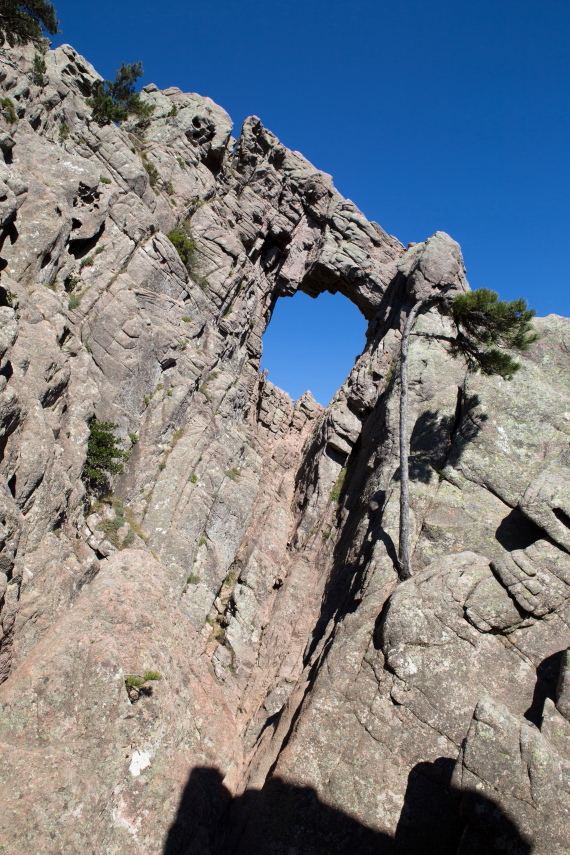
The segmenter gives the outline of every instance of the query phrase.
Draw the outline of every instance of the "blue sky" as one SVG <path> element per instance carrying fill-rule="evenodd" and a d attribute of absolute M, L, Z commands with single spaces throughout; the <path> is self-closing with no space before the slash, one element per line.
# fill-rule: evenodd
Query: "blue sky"
<path fill-rule="evenodd" d="M 523 295 L 539 313 L 570 315 L 570 286 L 567 260 L 570 226 L 570 49 L 570 4 L 565 0 L 353 0 L 349 3 L 332 0 L 219 0 L 214 4 L 165 0 L 160 4 L 146 0 L 54 0 L 63 33 L 54 43 L 69 42 L 89 59 L 105 77 L 112 77 L 120 62 L 143 61 L 146 81 L 162 87 L 173 85 L 211 97 L 229 112 L 238 128 L 245 117 L 255 113 L 286 145 L 303 153 L 316 166 L 332 175 L 339 190 L 402 242 L 421 241 L 440 228 L 461 242 L 471 287 L 492 287 L 506 300 Z M 363 341 L 360 333 L 345 345 L 350 360 L 333 385 L 340 385 Z M 270 364 L 270 378 L 292 392 Z M 326 335 L 327 323 L 315 324 L 314 336 Z M 330 316 L 320 299 L 312 305 L 321 315 Z M 309 378 L 305 385 L 323 397 Z M 323 359 L 319 371 L 330 372 Z"/>

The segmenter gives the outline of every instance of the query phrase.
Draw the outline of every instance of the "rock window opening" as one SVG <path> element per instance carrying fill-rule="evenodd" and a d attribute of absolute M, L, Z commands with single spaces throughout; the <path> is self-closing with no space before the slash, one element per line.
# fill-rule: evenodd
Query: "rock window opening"
<path fill-rule="evenodd" d="M 309 389 L 318 402 L 326 406 L 349 374 L 359 353 L 363 350 L 365 343 L 366 320 L 356 306 L 342 295 L 325 293 L 314 299 L 299 291 L 291 298 L 281 298 L 277 301 L 272 318 L 263 337 L 263 348 L 261 369 L 267 369 L 269 381 L 285 391 L 295 400 Z"/>

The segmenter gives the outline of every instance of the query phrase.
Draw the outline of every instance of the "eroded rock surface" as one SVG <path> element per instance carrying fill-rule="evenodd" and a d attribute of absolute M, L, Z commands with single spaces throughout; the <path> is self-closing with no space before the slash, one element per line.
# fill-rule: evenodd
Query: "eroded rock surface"
<path fill-rule="evenodd" d="M 412 302 L 433 289 L 468 289 L 459 245 L 443 232 L 406 249 L 337 193 L 330 178 L 284 146 L 253 116 L 235 140 L 228 115 L 208 98 L 148 85 L 141 96 L 155 107 L 148 125 L 97 126 L 86 102 L 99 75 L 71 46 L 48 52 L 44 86 L 33 83 L 31 49 L 0 50 L 0 89 L 13 103 L 18 121 L 0 120 L 0 286 L 0 746 L 0 830 L 6 855 L 90 851 L 114 855 L 385 853 L 570 853 L 570 723 L 570 320 L 554 316 L 535 322 L 540 335 L 512 382 L 470 375 L 432 334 L 449 332 L 435 308 L 421 314 L 409 353 L 413 577 L 400 584 L 395 565 L 399 494 L 396 362 L 403 319 Z M 355 303 L 369 322 L 366 347 L 326 410 L 307 393 L 295 402 L 259 373 L 261 340 L 276 301 L 297 292 L 339 292 Z M 94 502 L 81 483 L 91 416 L 114 422 L 129 460 L 110 497 Z M 186 264 L 166 235 L 180 225 L 191 242 Z"/>

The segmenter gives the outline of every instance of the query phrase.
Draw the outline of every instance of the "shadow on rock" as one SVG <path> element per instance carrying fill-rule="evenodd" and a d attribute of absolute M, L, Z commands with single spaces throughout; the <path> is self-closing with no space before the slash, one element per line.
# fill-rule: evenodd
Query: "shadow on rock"
<path fill-rule="evenodd" d="M 291 785 L 276 777 L 270 779 L 261 791 L 251 790 L 233 799 L 223 784 L 220 772 L 214 768 L 197 768 L 192 771 L 182 796 L 177 815 L 169 831 L 162 855 L 308 855 L 451 855 L 505 855 L 528 855 L 531 849 L 522 839 L 515 826 L 493 802 L 479 794 L 458 792 L 450 783 L 454 762 L 446 757 L 431 763 L 418 763 L 410 773 L 404 804 L 394 838 L 367 826 L 348 814 L 322 802 L 314 789 Z"/>
<path fill-rule="evenodd" d="M 455 762 L 449 758 L 439 758 L 433 762 L 420 762 L 410 771 L 404 803 L 395 835 L 395 855 L 496 855 L 530 855 L 531 846 L 524 841 L 516 826 L 495 802 L 478 793 L 458 790 L 451 783 Z"/>
<path fill-rule="evenodd" d="M 540 728 L 542 723 L 545 702 L 548 697 L 555 703 L 556 701 L 556 691 L 562 663 L 562 658 L 565 652 L 565 648 L 545 658 L 538 666 L 536 670 L 536 681 L 531 705 L 524 714 L 525 718 Z"/>

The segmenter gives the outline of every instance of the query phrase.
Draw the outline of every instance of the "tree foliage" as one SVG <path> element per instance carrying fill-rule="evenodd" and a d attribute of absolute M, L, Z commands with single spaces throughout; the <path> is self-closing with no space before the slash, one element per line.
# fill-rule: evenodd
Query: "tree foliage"
<path fill-rule="evenodd" d="M 89 492 L 95 495 L 101 495 L 110 489 L 110 477 L 123 473 L 123 464 L 129 455 L 117 445 L 117 440 L 113 432 L 119 426 L 111 422 L 102 422 L 93 417 L 89 423 L 90 431 L 87 447 L 87 454 L 82 475 L 82 479 Z"/>
<path fill-rule="evenodd" d="M 521 298 L 508 302 L 499 300 L 497 293 L 484 287 L 473 291 L 459 294 L 442 304 L 442 311 L 452 319 L 456 329 L 456 335 L 450 343 L 452 355 L 464 357 L 469 371 L 479 371 L 487 375 L 499 375 L 505 379 L 511 379 L 521 366 L 506 350 L 525 351 L 539 337 L 532 329 L 532 319 L 536 313 L 528 307 L 525 299 Z"/>
<path fill-rule="evenodd" d="M 8 43 L 12 47 L 16 45 L 23 45 L 31 42 L 43 48 L 44 31 L 52 35 L 58 34 L 58 23 L 54 6 L 46 0 L 26 0 L 22 2 L 18 0 L 0 0 L 0 44 Z"/>
<path fill-rule="evenodd" d="M 86 101 L 93 109 L 93 119 L 101 126 L 107 124 L 125 121 L 129 115 L 137 116 L 142 120 L 148 119 L 154 107 L 143 102 L 135 91 L 135 83 L 143 73 L 142 62 L 130 64 L 122 63 L 116 74 L 114 81 L 98 81 L 94 87 L 93 96 Z"/>

